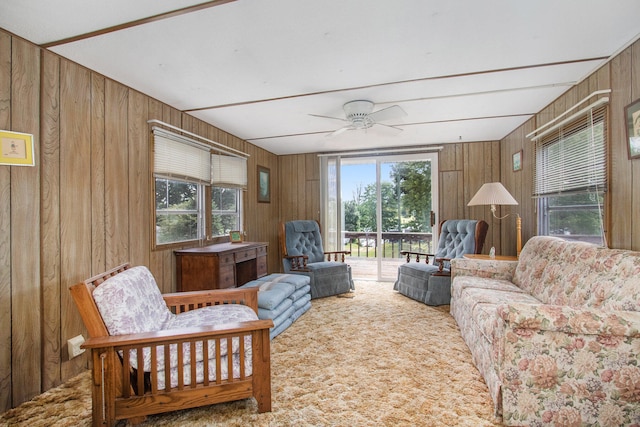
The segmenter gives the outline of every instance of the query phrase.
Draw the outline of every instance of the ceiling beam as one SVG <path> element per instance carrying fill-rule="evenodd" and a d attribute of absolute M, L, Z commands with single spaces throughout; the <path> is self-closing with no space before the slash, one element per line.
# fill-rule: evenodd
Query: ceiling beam
<path fill-rule="evenodd" d="M 166 19 L 217 6 L 236 1 L 237 0 L 212 0 L 203 3 L 155 15 L 150 17 L 144 18 L 102 29 L 75 36 L 42 44 L 39 47 L 47 49 L 52 47 L 74 42 L 102 35 L 154 22 Z"/>
<path fill-rule="evenodd" d="M 594 61 L 600 61 L 608 59 L 608 55 L 603 57 L 586 58 L 575 60 L 521 66 L 465 73 L 411 79 L 352 87 L 305 93 L 285 96 L 248 101 L 243 101 L 234 103 L 215 105 L 181 110 L 186 113 L 239 106 L 297 98 L 311 96 L 357 90 L 401 84 L 443 79 L 456 78 L 495 73 L 524 70 L 545 67 L 572 64 Z"/>

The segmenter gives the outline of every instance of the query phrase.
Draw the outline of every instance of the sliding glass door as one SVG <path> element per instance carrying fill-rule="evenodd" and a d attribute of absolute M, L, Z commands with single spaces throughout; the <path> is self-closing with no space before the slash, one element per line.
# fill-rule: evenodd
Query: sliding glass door
<path fill-rule="evenodd" d="M 410 249 L 430 252 L 435 238 L 432 224 L 436 222 L 432 212 L 437 212 L 437 156 L 434 152 L 415 155 L 375 157 L 328 157 L 323 160 L 323 221 L 329 225 L 325 240 L 335 247 L 343 248 L 353 252 L 349 258 L 354 278 L 387 281 L 395 281 L 398 266 L 405 260 L 399 252 Z"/>

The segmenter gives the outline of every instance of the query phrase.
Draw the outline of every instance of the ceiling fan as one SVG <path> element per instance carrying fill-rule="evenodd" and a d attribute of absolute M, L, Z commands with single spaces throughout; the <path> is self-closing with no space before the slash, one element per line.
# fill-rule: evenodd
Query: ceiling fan
<path fill-rule="evenodd" d="M 400 106 L 396 105 L 381 109 L 377 111 L 373 111 L 374 107 L 374 103 L 367 100 L 356 100 L 345 103 L 343 106 L 346 118 L 342 118 L 313 114 L 309 114 L 312 116 L 331 119 L 338 120 L 348 123 L 348 124 L 328 134 L 329 137 L 338 135 L 349 130 L 355 130 L 368 129 L 376 125 L 383 126 L 396 132 L 402 131 L 401 128 L 380 122 L 396 119 L 408 115 Z"/>

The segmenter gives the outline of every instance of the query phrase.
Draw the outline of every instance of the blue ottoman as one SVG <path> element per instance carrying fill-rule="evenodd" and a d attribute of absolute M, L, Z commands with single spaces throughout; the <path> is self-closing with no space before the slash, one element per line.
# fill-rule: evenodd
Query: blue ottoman
<path fill-rule="evenodd" d="M 304 313 L 311 308 L 310 280 L 308 276 L 289 274 L 272 274 L 244 284 L 242 287 L 260 287 L 258 294 L 258 317 L 261 319 L 270 319 L 274 321 L 274 326 L 270 331 L 270 338 L 272 339 L 287 328 Z"/>

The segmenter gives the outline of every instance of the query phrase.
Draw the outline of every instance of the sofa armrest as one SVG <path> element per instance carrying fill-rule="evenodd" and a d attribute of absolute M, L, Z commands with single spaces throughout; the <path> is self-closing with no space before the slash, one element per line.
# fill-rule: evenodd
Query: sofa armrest
<path fill-rule="evenodd" d="M 497 310 L 499 315 L 507 324 L 508 329 L 528 329 L 576 334 L 592 335 L 633 337 L 640 338 L 640 312 L 606 310 L 591 308 L 577 308 L 566 306 L 539 304 L 512 303 L 499 306 Z"/>
<path fill-rule="evenodd" d="M 452 280 L 457 276 L 471 276 L 494 279 L 512 281 L 516 269 L 519 261 L 486 260 L 459 258 L 455 258 L 451 260 L 451 272 Z"/>

